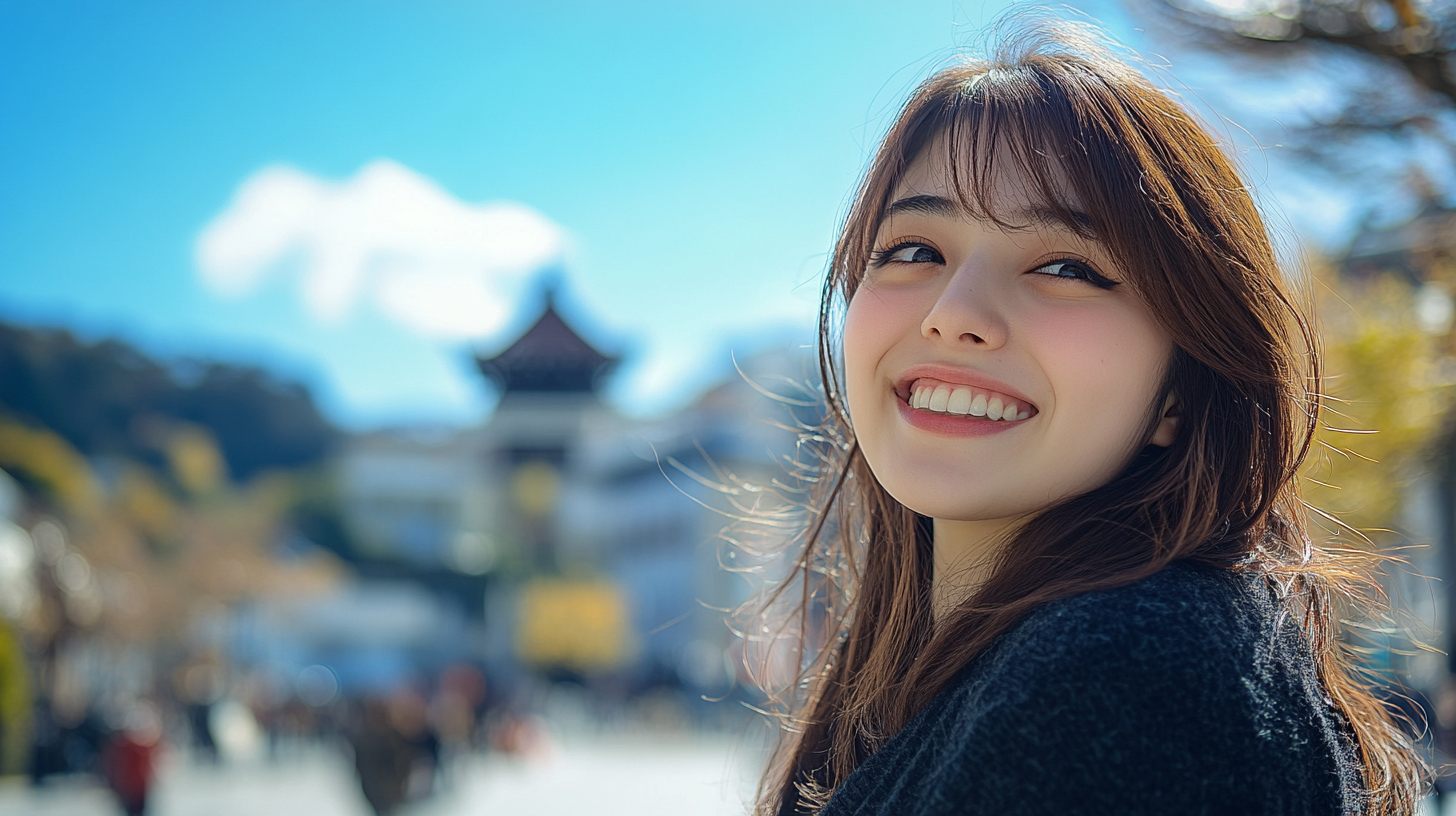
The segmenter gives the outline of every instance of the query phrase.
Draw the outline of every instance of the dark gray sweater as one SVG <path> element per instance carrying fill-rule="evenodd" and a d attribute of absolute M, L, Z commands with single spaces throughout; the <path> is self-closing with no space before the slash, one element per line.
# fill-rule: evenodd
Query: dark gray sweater
<path fill-rule="evenodd" d="M 1360 811 L 1359 774 L 1350 740 L 1319 686 L 1305 640 L 1291 621 L 1279 622 L 1273 595 L 1259 578 L 1177 563 L 1141 583 L 1060 600 L 1034 610 L 967 667 L 935 699 L 840 785 L 824 815 L 879 814 L 886 816 L 1068 814 L 1352 814 Z"/>

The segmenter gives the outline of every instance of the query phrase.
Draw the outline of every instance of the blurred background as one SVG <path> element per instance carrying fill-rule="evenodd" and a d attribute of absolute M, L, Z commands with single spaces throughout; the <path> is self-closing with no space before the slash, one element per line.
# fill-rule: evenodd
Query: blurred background
<path fill-rule="evenodd" d="M 813 320 L 827 248 L 869 151 L 914 83 L 967 47 L 1008 6 L 995 2 L 308 2 L 192 3 L 0 1 L 0 814 L 176 814 L 743 813 L 771 735 L 728 616 L 755 588 L 725 522 L 764 497 L 743 486 L 785 479 L 798 425 L 815 422 Z M 1456 571 L 1456 359 L 1452 293 L 1456 283 L 1456 6 L 1444 0 L 1095 0 L 1053 13 L 1101 22 L 1212 127 L 1246 171 L 1290 269 L 1319 301 L 1333 410 L 1306 475 L 1308 498 L 1360 531 L 1325 529 L 1336 544 L 1396 555 L 1380 578 L 1401 625 L 1365 627 L 1373 667 L 1439 762 L 1456 731 L 1450 590 Z"/>

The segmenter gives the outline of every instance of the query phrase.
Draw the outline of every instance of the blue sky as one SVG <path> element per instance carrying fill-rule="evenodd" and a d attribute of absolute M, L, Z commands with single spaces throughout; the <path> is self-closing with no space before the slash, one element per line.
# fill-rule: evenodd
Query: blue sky
<path fill-rule="evenodd" d="M 611 398 L 630 414 L 669 410 L 730 369 L 728 351 L 807 341 L 825 250 L 874 139 L 908 89 L 1003 8 L 995 2 L 533 2 L 129 2 L 9 0 L 0 4 L 0 319 L 73 328 L 88 337 L 122 336 L 161 356 L 202 355 L 263 364 L 309 383 L 331 417 L 355 429 L 405 422 L 467 423 L 481 418 L 489 398 L 469 367 L 468 350 L 497 348 L 535 307 L 527 267 L 499 267 L 500 316 L 443 330 L 401 318 L 403 307 L 381 282 L 323 316 L 308 296 L 298 248 L 221 285 L 198 259 L 198 237 L 221 222 L 232 226 L 236 245 L 265 228 L 237 213 L 239 188 L 284 179 L 314 198 L 314 221 L 387 204 L 365 195 L 363 179 L 383 176 L 460 216 L 460 225 L 486 223 L 488 203 L 514 202 L 554 236 L 526 255 L 562 271 L 564 307 L 589 338 L 629 358 Z M 1137 46 L 1139 36 L 1110 3 L 1088 9 Z M 470 259 L 502 249 L 462 249 L 455 242 L 428 256 Z M 404 237 L 406 256 L 432 237 Z M 359 226 L 350 240 L 374 240 Z"/>

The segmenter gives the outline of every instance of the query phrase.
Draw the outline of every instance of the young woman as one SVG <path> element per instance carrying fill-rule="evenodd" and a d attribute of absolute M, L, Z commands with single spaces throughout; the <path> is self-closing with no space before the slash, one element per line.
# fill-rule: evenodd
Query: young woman
<path fill-rule="evenodd" d="M 1318 422 L 1318 367 L 1312 330 L 1286 287 L 1263 224 L 1243 182 L 1210 136 L 1178 104 L 1075 28 L 1008 37 L 996 58 L 945 69 L 918 87 L 884 140 L 850 210 L 831 263 L 821 310 L 821 362 L 832 444 L 796 570 L 777 597 L 795 599 L 803 671 L 786 689 L 791 722 L 759 793 L 762 814 L 1412 814 L 1423 778 L 1419 761 L 1338 640 L 1335 604 L 1352 599 L 1358 575 L 1310 540 L 1294 478 Z"/>

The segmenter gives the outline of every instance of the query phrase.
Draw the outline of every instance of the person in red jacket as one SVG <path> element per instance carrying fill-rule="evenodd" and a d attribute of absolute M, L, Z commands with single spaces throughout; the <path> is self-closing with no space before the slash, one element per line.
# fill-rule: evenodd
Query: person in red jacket
<path fill-rule="evenodd" d="M 125 726 L 113 734 L 103 753 L 103 768 L 108 785 L 116 794 L 128 816 L 140 816 L 146 812 L 148 797 L 153 781 L 161 734 L 160 723 L 155 711 L 148 705 L 139 705 L 128 714 Z"/>

